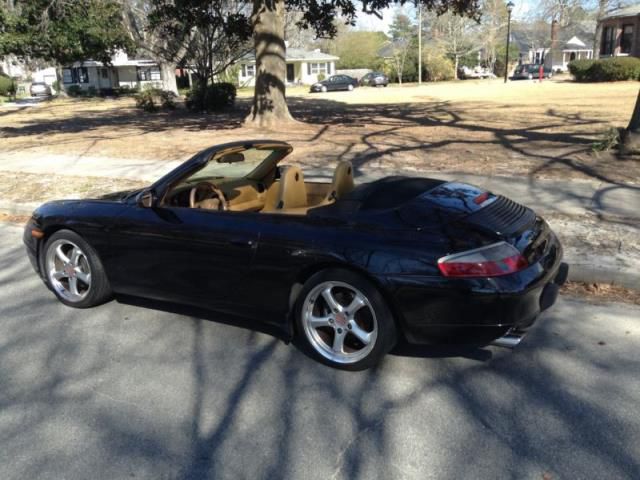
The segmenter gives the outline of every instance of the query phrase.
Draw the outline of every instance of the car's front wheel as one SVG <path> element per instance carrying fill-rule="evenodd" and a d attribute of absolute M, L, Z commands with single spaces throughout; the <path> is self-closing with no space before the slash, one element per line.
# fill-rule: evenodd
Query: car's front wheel
<path fill-rule="evenodd" d="M 47 284 L 61 302 L 69 306 L 79 308 L 87 308 L 103 303 L 111 297 L 112 293 L 104 269 L 96 251 L 78 234 L 69 230 L 58 230 L 47 240 L 41 256 L 41 271 L 44 272 Z"/>
<path fill-rule="evenodd" d="M 349 84 L 347 88 L 348 88 L 349 92 L 350 91 L 354 90 L 354 86 L 351 84 Z"/>
<path fill-rule="evenodd" d="M 327 88 L 326 86 L 322 86 L 321 88 L 321 92 L 325 93 L 326 91 L 327 93 Z"/>
<path fill-rule="evenodd" d="M 396 329 L 392 314 L 380 292 L 370 281 L 351 271 L 339 269 L 327 269 L 314 274 L 305 284 L 298 297 L 296 308 L 297 331 L 303 347 L 315 358 L 333 367 L 348 370 L 362 370 L 377 364 L 396 342 Z"/>

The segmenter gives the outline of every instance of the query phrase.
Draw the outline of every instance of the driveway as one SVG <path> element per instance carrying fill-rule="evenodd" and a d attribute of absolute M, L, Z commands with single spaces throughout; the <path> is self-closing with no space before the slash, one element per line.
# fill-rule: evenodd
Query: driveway
<path fill-rule="evenodd" d="M 406 478 L 476 479 L 481 478 L 640 478 L 640 387 L 639 308 L 618 304 L 596 305 L 576 300 L 563 300 L 543 318 L 517 350 L 488 349 L 401 349 L 375 370 L 350 374 L 322 367 L 272 336 L 239 328 L 237 321 L 221 315 L 210 320 L 114 302 L 86 311 L 68 309 L 54 299 L 31 270 L 20 242 L 20 229 L 2 223 L 0 232 L 0 479 L 103 479 L 302 478 L 309 479 Z"/>

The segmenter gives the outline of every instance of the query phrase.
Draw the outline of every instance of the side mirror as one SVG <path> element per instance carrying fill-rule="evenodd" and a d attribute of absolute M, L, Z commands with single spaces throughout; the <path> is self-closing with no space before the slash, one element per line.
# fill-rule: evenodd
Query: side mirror
<path fill-rule="evenodd" d="M 145 208 L 152 208 L 155 204 L 156 198 L 154 194 L 151 190 L 144 190 L 138 195 L 137 202 L 138 206 Z"/>

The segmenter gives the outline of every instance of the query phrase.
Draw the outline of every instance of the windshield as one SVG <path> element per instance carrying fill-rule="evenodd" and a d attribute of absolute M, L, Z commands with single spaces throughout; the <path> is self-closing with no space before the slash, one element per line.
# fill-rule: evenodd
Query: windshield
<path fill-rule="evenodd" d="M 281 156 L 281 150 L 275 150 L 271 148 L 254 148 L 233 152 L 228 152 L 213 158 L 202 168 L 183 181 L 189 183 L 214 179 L 227 178 L 238 178 L 251 177 L 251 173 L 255 171 L 262 163 L 274 156 Z"/>
<path fill-rule="evenodd" d="M 239 147 L 217 153 L 206 163 L 196 171 L 174 184 L 174 188 L 184 187 L 207 181 L 217 183 L 227 180 L 245 178 L 256 181 L 261 181 L 276 166 L 279 161 L 289 153 L 290 149 L 285 149 L 280 146 L 265 145 L 247 148 Z"/>

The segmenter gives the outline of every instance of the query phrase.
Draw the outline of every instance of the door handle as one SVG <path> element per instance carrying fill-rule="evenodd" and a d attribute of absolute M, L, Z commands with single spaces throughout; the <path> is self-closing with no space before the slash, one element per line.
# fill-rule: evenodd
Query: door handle
<path fill-rule="evenodd" d="M 250 248 L 254 247 L 256 243 L 252 240 L 242 239 L 230 239 L 228 243 L 233 246 L 239 247 Z"/>

